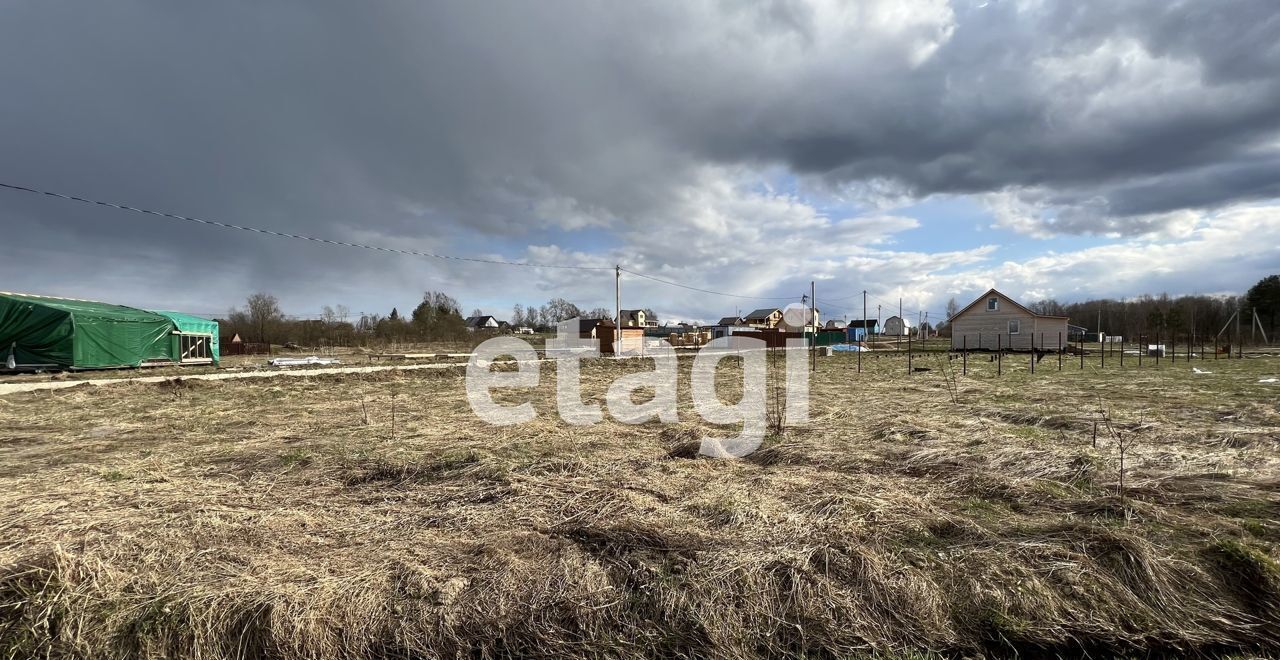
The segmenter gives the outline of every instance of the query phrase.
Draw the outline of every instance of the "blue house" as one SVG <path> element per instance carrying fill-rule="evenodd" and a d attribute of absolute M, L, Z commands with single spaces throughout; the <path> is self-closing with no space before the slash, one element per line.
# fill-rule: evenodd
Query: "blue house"
<path fill-rule="evenodd" d="M 854 342 L 866 340 L 871 335 L 879 334 L 878 320 L 874 319 L 862 319 L 848 321 L 846 332 L 848 340 Z"/>

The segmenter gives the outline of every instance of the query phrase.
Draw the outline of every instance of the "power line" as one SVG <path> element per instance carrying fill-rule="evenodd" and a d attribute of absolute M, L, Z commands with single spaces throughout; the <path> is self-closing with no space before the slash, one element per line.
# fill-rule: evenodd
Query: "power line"
<path fill-rule="evenodd" d="M 422 251 L 349 242 L 235 224 L 102 201 L 83 197 L 0 182 L 0 187 L 35 194 L 176 220 L 234 230 L 345 247 L 357 248 L 374 251 L 465 262 L 526 267 L 597 271 L 607 271 L 615 268 L 606 266 L 588 266 L 519 262 L 440 254 Z M 711 295 L 750 300 L 773 301 L 795 300 L 796 296 L 780 296 L 772 297 L 737 294 L 711 290 L 660 278 L 622 267 L 622 272 L 663 284 Z M 857 295 L 853 294 L 824 300 L 824 304 L 842 301 Z"/>
<path fill-rule="evenodd" d="M 581 270 L 612 270 L 613 267 L 531 263 L 446 255 L 407 249 L 378 246 L 329 239 L 240 225 L 118 204 L 0 182 L 0 187 L 84 203 L 155 216 L 224 228 L 345 247 L 359 248 L 368 250 L 448 260 L 498 265 Z"/>
<path fill-rule="evenodd" d="M 713 295 L 744 299 L 767 300 L 794 300 L 797 296 L 770 297 L 751 296 L 720 292 L 696 287 L 662 279 L 627 269 L 622 267 L 622 272 L 668 285 Z"/>

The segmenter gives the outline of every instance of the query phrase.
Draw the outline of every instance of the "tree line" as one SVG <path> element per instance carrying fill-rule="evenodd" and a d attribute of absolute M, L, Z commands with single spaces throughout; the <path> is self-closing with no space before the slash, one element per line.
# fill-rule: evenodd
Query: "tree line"
<path fill-rule="evenodd" d="M 529 327 L 540 332 L 552 330 L 553 326 L 561 321 L 576 318 L 613 318 L 614 311 L 601 307 L 589 309 L 584 309 L 562 298 L 557 297 L 540 306 L 515 304 L 509 322 L 514 327 Z"/>
<path fill-rule="evenodd" d="M 346 346 L 364 345 L 375 342 L 454 341 L 468 340 L 474 336 L 467 328 L 459 300 L 441 291 L 426 291 L 421 301 L 406 315 L 395 306 L 386 314 L 364 314 L 354 317 L 345 305 L 325 306 L 318 319 L 291 319 L 282 312 L 277 297 L 263 291 L 248 296 L 244 307 L 234 307 L 219 321 L 221 334 L 227 339 L 238 334 L 244 342 L 282 344 L 291 342 L 307 346 L 333 345 Z M 515 305 L 510 319 L 498 319 L 508 322 L 511 327 L 530 327 L 539 332 L 551 330 L 557 322 L 573 318 L 612 318 L 613 312 L 602 307 L 584 309 L 562 298 L 553 298 L 543 305 Z M 469 316 L 482 316 L 482 311 L 475 308 Z"/>

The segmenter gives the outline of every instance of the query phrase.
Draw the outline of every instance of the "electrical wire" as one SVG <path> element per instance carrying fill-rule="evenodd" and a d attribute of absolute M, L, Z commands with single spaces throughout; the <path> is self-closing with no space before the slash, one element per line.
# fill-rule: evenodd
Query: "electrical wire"
<path fill-rule="evenodd" d="M 794 300 L 798 296 L 770 297 L 752 296 L 735 294 L 715 291 L 683 284 L 655 277 L 625 268 L 619 268 L 623 272 L 664 284 L 708 294 L 735 298 L 761 300 Z"/>
<path fill-rule="evenodd" d="M 613 270 L 612 267 L 519 262 L 439 254 L 415 250 L 371 245 L 310 236 L 234 224 L 101 201 L 70 195 L 0 182 L 0 187 L 89 204 L 223 228 L 339 246 L 447 260 L 497 265 L 597 271 Z"/>
<path fill-rule="evenodd" d="M 0 187 L 13 190 L 170 219 L 234 230 L 345 247 L 350 247 L 374 251 L 465 262 L 524 267 L 595 271 L 613 271 L 616 267 L 533 263 L 448 255 L 408 249 L 371 245 L 284 232 L 159 211 L 92 199 L 84 197 L 0 182 Z M 619 271 L 662 284 L 706 294 L 748 300 L 773 301 L 795 300 L 798 296 L 758 296 L 729 293 L 702 288 L 657 277 L 619 266 Z M 831 299 L 819 298 L 820 303 L 837 308 L 856 312 L 855 308 L 830 304 L 856 297 L 864 292 L 858 292 L 845 296 Z M 892 307 L 892 304 L 868 293 L 870 298 Z"/>

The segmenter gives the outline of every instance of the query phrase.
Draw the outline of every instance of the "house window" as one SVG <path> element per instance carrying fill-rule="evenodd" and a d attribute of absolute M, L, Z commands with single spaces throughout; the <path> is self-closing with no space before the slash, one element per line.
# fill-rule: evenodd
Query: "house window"
<path fill-rule="evenodd" d="M 1010 335 L 1014 335 L 1019 334 L 1020 330 L 1020 320 L 1016 319 L 1008 321 L 1008 331 Z"/>
<path fill-rule="evenodd" d="M 987 311 L 998 311 L 998 298 L 993 297 L 988 299 L 987 304 Z"/>

